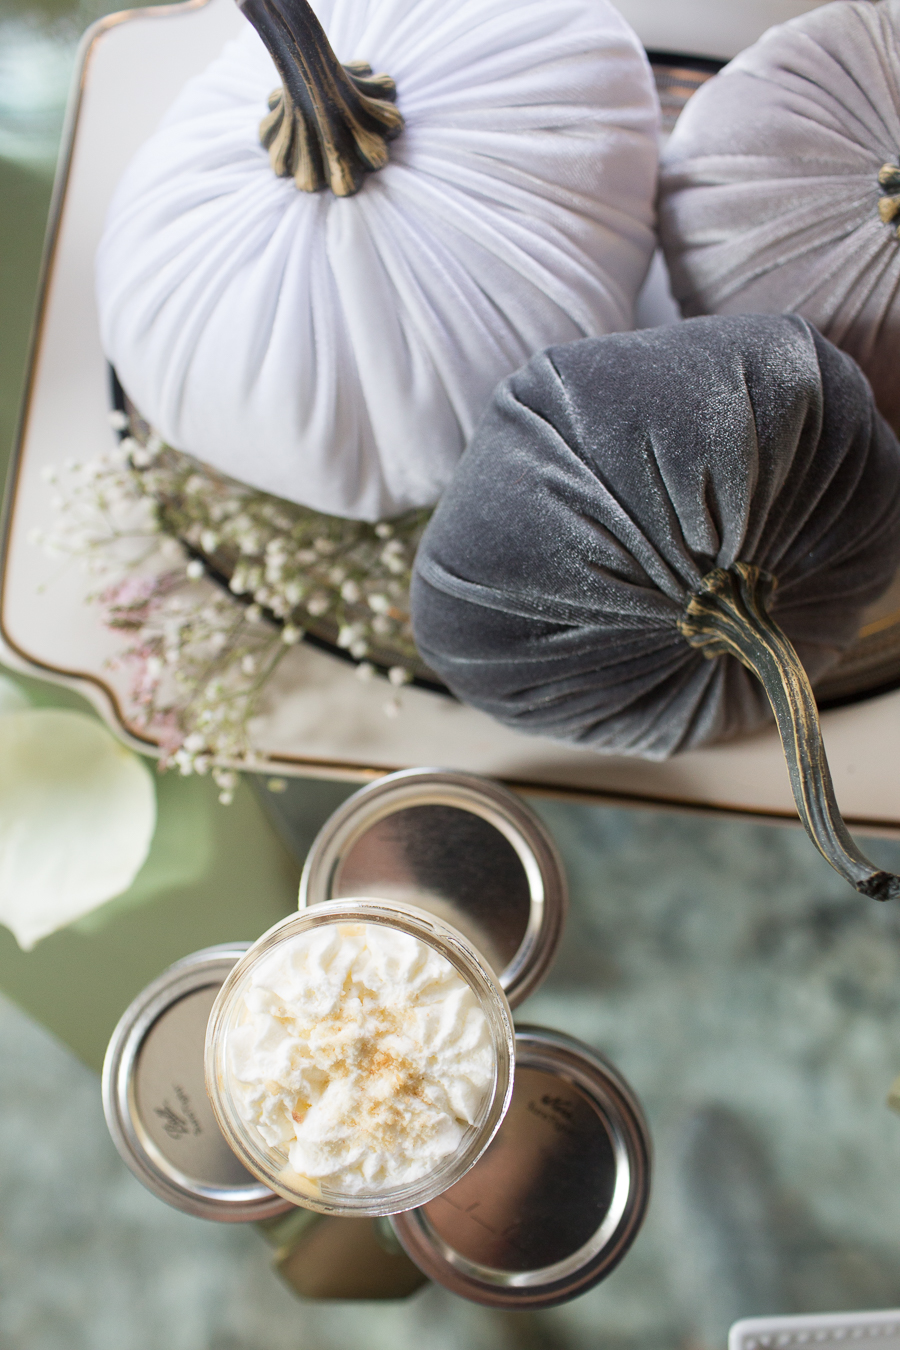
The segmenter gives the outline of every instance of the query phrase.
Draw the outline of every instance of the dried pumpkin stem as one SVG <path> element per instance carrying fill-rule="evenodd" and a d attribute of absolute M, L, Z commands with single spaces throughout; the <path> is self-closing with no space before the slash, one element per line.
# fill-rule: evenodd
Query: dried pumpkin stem
<path fill-rule="evenodd" d="M 678 627 L 688 643 L 710 658 L 730 653 L 759 678 L 772 705 L 788 765 L 794 798 L 802 823 L 823 857 L 861 893 L 882 900 L 900 897 L 900 878 L 875 868 L 856 847 L 839 812 L 823 744 L 815 698 L 807 676 L 793 645 L 767 612 L 766 603 L 775 587 L 775 580 L 755 566 L 739 562 L 727 570 L 718 568 L 708 573 L 689 600 Z"/>
<path fill-rule="evenodd" d="M 341 66 L 307 0 L 238 0 L 241 9 L 263 39 L 283 82 L 269 99 L 270 112 L 260 125 L 260 140 L 269 152 L 270 161 L 277 176 L 292 178 L 299 189 L 312 193 L 328 187 L 338 197 L 352 196 L 363 186 L 366 175 L 384 167 L 388 161 L 387 143 L 403 130 L 403 118 L 395 105 L 396 87 L 388 75 L 374 73 L 363 61 Z"/>
<path fill-rule="evenodd" d="M 886 224 L 892 223 L 900 214 L 900 166 L 888 163 L 883 165 L 878 175 L 878 182 L 883 194 L 880 198 L 878 204 L 879 218 Z M 895 233 L 900 239 L 900 226 Z"/>

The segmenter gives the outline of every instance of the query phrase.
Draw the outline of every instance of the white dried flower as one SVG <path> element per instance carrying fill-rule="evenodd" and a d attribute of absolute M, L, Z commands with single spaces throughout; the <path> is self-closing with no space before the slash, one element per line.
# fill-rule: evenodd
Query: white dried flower
<path fill-rule="evenodd" d="M 154 434 L 144 447 L 131 435 L 119 446 L 81 466 L 71 460 L 63 494 L 54 502 L 61 514 L 52 533 L 35 532 L 35 540 L 96 572 L 121 559 L 126 573 L 140 567 L 133 586 L 113 586 L 95 598 L 109 606 L 107 623 L 133 630 L 132 644 L 122 659 L 133 662 L 133 718 L 136 725 L 163 729 L 169 762 L 186 774 L 211 770 L 216 760 L 256 764 L 249 741 L 260 695 L 283 650 L 303 638 L 301 624 L 289 621 L 304 610 L 314 617 L 343 614 L 343 606 L 368 604 L 369 622 L 341 622 L 339 643 L 357 661 L 360 680 L 372 679 L 378 672 L 366 657 L 373 633 L 390 637 L 404 660 L 415 652 L 407 616 L 409 568 L 425 516 L 410 517 L 410 524 L 381 522 L 375 530 L 361 522 L 334 522 L 194 468 Z M 230 584 L 233 593 L 253 601 L 245 609 L 228 595 L 186 585 L 207 576 L 201 557 L 191 558 L 188 547 L 210 554 L 223 547 L 244 551 Z M 235 776 L 217 782 L 223 800 L 232 800 L 237 781 Z M 396 689 L 409 678 L 399 664 L 390 677 Z M 143 566 L 155 552 L 158 575 Z M 282 630 L 266 621 L 272 615 L 287 621 Z M 393 699 L 387 713 L 394 716 L 400 705 Z M 168 534 L 177 527 L 181 540 Z M 52 467 L 43 476 L 53 482 Z"/>
<path fill-rule="evenodd" d="M 108 417 L 108 423 L 113 430 L 120 431 L 127 429 L 129 424 L 128 419 L 124 411 L 118 409 L 109 412 Z"/>
<path fill-rule="evenodd" d="M 388 678 L 391 684 L 396 687 L 401 687 L 411 681 L 412 677 L 409 671 L 403 667 L 399 666 L 392 666 L 388 672 Z"/>
<path fill-rule="evenodd" d="M 267 788 L 270 792 L 277 793 L 282 793 L 287 790 L 288 785 L 286 779 L 279 777 L 272 777 L 267 782 Z"/>
<path fill-rule="evenodd" d="M 369 682 L 376 677 L 377 672 L 375 667 L 370 662 L 362 661 L 356 668 L 355 673 L 356 677 L 362 682 Z"/>
<path fill-rule="evenodd" d="M 193 771 L 193 760 L 191 755 L 183 748 L 179 748 L 173 756 L 172 759 L 182 776 L 189 776 Z"/>
<path fill-rule="evenodd" d="M 363 637 L 364 631 L 362 625 L 358 623 L 341 625 L 338 633 L 337 644 L 341 649 L 349 649 L 355 641 Z"/>

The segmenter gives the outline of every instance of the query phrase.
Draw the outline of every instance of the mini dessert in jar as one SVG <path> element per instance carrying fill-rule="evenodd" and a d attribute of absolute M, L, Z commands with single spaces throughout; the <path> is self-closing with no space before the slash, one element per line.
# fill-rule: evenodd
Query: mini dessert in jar
<path fill-rule="evenodd" d="M 409 906 L 366 898 L 326 903 L 281 921 L 250 948 L 223 986 L 210 1015 L 206 1047 L 207 1088 L 221 1129 L 244 1165 L 270 1187 L 294 1203 L 330 1214 L 390 1214 L 425 1203 L 457 1181 L 483 1153 L 503 1118 L 512 1090 L 514 1043 L 509 1007 L 495 976 L 463 936 L 429 914 Z"/>

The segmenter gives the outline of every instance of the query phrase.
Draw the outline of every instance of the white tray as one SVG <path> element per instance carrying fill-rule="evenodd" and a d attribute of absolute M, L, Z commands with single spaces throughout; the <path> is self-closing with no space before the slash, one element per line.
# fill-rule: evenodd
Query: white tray
<path fill-rule="evenodd" d="M 0 611 L 1 655 L 12 667 L 81 688 L 122 738 L 152 754 L 156 748 L 125 719 L 123 678 L 105 667 L 121 640 L 102 627 L 97 610 L 84 604 L 91 578 L 48 558 L 27 539 L 31 530 L 48 526 L 50 491 L 40 476 L 42 468 L 67 456 L 85 460 L 111 444 L 106 364 L 100 347 L 93 292 L 93 260 L 110 194 L 129 157 L 154 127 L 188 76 L 202 69 L 245 21 L 232 0 L 189 3 L 110 16 L 91 28 L 85 39 L 49 232 L 46 268 L 19 447 L 9 489 Z M 326 654 L 300 646 L 283 662 L 274 710 L 259 726 L 258 745 L 284 773 L 363 780 L 397 768 L 428 764 L 488 774 L 524 789 L 555 790 L 590 798 L 744 813 L 785 820 L 795 819 L 788 777 L 775 730 L 732 745 L 682 755 L 663 765 L 572 750 L 500 727 L 481 714 L 426 691 L 405 689 L 400 717 L 389 721 L 382 710 L 389 691 L 384 683 L 361 684 L 348 666 Z M 900 830 L 900 691 L 826 714 L 823 726 L 839 800 L 851 825 L 880 833 Z M 703 18 L 717 14 L 717 52 L 727 56 L 771 22 L 812 7 L 797 0 L 722 5 L 721 0 L 694 0 L 686 7 L 683 49 L 706 49 L 695 31 Z M 672 47 L 679 35 L 671 26 L 672 0 L 627 0 L 623 6 L 647 47 Z M 735 20 L 731 39 L 721 25 L 723 9 Z"/>
<path fill-rule="evenodd" d="M 616 7 L 634 28 L 646 48 L 653 51 L 729 59 L 756 40 L 769 27 L 795 17 L 819 6 L 824 0 L 614 0 Z"/>

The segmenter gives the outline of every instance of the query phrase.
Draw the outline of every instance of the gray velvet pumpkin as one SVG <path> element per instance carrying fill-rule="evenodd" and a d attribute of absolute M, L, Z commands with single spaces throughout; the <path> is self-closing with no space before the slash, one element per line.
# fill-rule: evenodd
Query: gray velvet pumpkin
<path fill-rule="evenodd" d="M 414 630 L 421 655 L 459 697 L 512 726 L 604 751 L 658 758 L 755 729 L 770 716 L 763 679 L 782 731 L 797 795 L 820 754 L 814 699 L 796 653 L 814 679 L 855 639 L 862 609 L 883 591 L 900 566 L 900 445 L 875 408 L 870 388 L 856 364 L 798 316 L 700 318 L 670 327 L 586 340 L 547 350 L 501 384 L 425 534 L 417 558 L 412 594 Z M 787 742 L 812 736 L 800 754 Z"/>
<path fill-rule="evenodd" d="M 900 0 L 839 0 L 772 29 L 701 88 L 685 108 L 664 153 L 660 188 L 660 232 L 676 295 L 686 315 L 797 311 L 857 360 L 871 382 L 880 409 L 896 429 L 900 424 L 900 55 Z"/>

